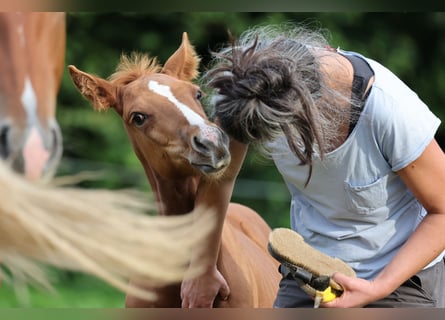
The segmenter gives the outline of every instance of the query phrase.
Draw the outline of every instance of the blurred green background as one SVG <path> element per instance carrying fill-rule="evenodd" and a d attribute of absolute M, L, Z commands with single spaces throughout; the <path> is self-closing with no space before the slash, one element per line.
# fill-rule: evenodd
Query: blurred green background
<path fill-rule="evenodd" d="M 72 64 L 85 71 L 107 78 L 113 71 L 121 54 L 135 51 L 146 52 L 158 57 L 162 64 L 180 45 L 182 32 L 187 30 L 190 40 L 202 58 L 201 72 L 209 62 L 209 52 L 226 43 L 228 30 L 236 36 L 249 27 L 259 24 L 271 24 L 283 22 L 305 22 L 329 30 L 331 46 L 359 52 L 382 63 L 391 69 L 417 93 L 441 119 L 445 118 L 445 13 L 426 12 L 418 13 L 282 13 L 278 12 L 232 13 L 220 12 L 152 13 L 83 13 L 75 12 L 67 14 L 67 42 L 66 65 Z M 94 181 L 83 182 L 80 186 L 85 188 L 96 187 L 112 189 L 131 187 L 151 192 L 142 168 L 133 152 L 120 120 L 113 112 L 94 112 L 89 104 L 78 93 L 65 70 L 58 101 L 57 117 L 60 123 L 64 138 L 64 154 L 58 175 L 72 174 L 84 171 L 101 172 L 101 178 Z M 13 289 L 4 284 L 0 291 L 0 307 L 122 307 L 124 302 L 122 294 L 98 280 L 84 275 L 69 272 L 53 270 L 52 273 L 58 294 L 54 294 L 31 288 L 28 299 L 18 299 Z M 232 200 L 250 206 L 259 212 L 272 227 L 288 226 L 289 195 L 278 173 L 271 162 L 260 157 L 252 150 L 249 154 L 237 182 Z M 442 125 L 437 137 L 443 148 L 445 144 L 445 133 Z"/>

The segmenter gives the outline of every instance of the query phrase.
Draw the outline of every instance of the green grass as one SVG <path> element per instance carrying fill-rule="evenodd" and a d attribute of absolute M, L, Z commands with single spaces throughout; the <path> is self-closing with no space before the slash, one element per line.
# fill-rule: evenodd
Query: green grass
<path fill-rule="evenodd" d="M 65 272 L 59 272 L 56 276 L 57 280 L 53 283 L 55 292 L 48 292 L 47 290 L 34 287 L 28 287 L 28 301 L 19 298 L 12 286 L 7 283 L 3 282 L 0 288 L 0 308 L 124 308 L 124 303 L 125 295 L 119 291 L 100 280 L 91 276 L 81 274 Z"/>

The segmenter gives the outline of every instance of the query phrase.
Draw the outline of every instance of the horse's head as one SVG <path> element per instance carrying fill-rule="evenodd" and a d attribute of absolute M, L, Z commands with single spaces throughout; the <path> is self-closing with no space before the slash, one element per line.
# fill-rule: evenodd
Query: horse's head
<path fill-rule="evenodd" d="M 56 108 L 56 99 L 62 76 L 65 56 L 65 13 L 19 13 L 9 12 L 0 14 L 0 74 L 0 158 L 6 161 L 14 169 L 31 179 L 39 179 L 45 176 L 51 176 L 56 170 L 62 155 L 62 138 L 59 126 L 55 118 Z"/>
<path fill-rule="evenodd" d="M 147 172 L 153 170 L 162 177 L 177 179 L 184 176 L 195 175 L 198 171 L 206 175 L 218 176 L 229 165 L 230 155 L 228 148 L 229 140 L 225 133 L 208 120 L 200 102 L 201 94 L 200 88 L 191 82 L 198 74 L 199 59 L 189 41 L 186 33 L 184 32 L 181 46 L 168 60 L 163 67 L 158 65 L 156 59 L 141 55 L 135 55 L 129 58 L 124 56 L 116 72 L 109 81 L 81 71 L 73 66 L 68 67 L 74 83 L 81 93 L 89 100 L 97 110 L 112 108 L 120 115 L 135 151 Z"/>

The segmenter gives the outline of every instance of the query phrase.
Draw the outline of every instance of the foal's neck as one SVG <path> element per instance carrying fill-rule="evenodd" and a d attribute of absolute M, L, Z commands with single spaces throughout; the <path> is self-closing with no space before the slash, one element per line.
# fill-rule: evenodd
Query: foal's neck
<path fill-rule="evenodd" d="M 153 172 L 149 176 L 148 174 L 149 181 L 157 201 L 158 213 L 161 215 L 177 215 L 189 213 L 193 210 L 199 177 L 191 177 L 174 180 L 170 179 L 166 179 Z"/>

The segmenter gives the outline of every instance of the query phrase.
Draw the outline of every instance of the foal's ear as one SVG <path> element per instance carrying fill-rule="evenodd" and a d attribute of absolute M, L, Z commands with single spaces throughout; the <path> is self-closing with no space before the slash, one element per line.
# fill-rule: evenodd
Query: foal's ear
<path fill-rule="evenodd" d="M 199 75 L 198 68 L 200 60 L 194 48 L 190 43 L 186 32 L 183 32 L 182 42 L 180 46 L 177 50 L 167 61 L 164 65 L 162 72 L 169 75 L 177 78 L 181 80 L 190 81 L 194 79 Z"/>
<path fill-rule="evenodd" d="M 87 99 L 91 102 L 95 110 L 105 110 L 116 105 L 116 96 L 114 88 L 109 82 L 103 79 L 89 74 L 82 71 L 78 69 L 75 66 L 71 65 L 68 67 L 71 78 L 74 84 L 81 94 Z"/>

